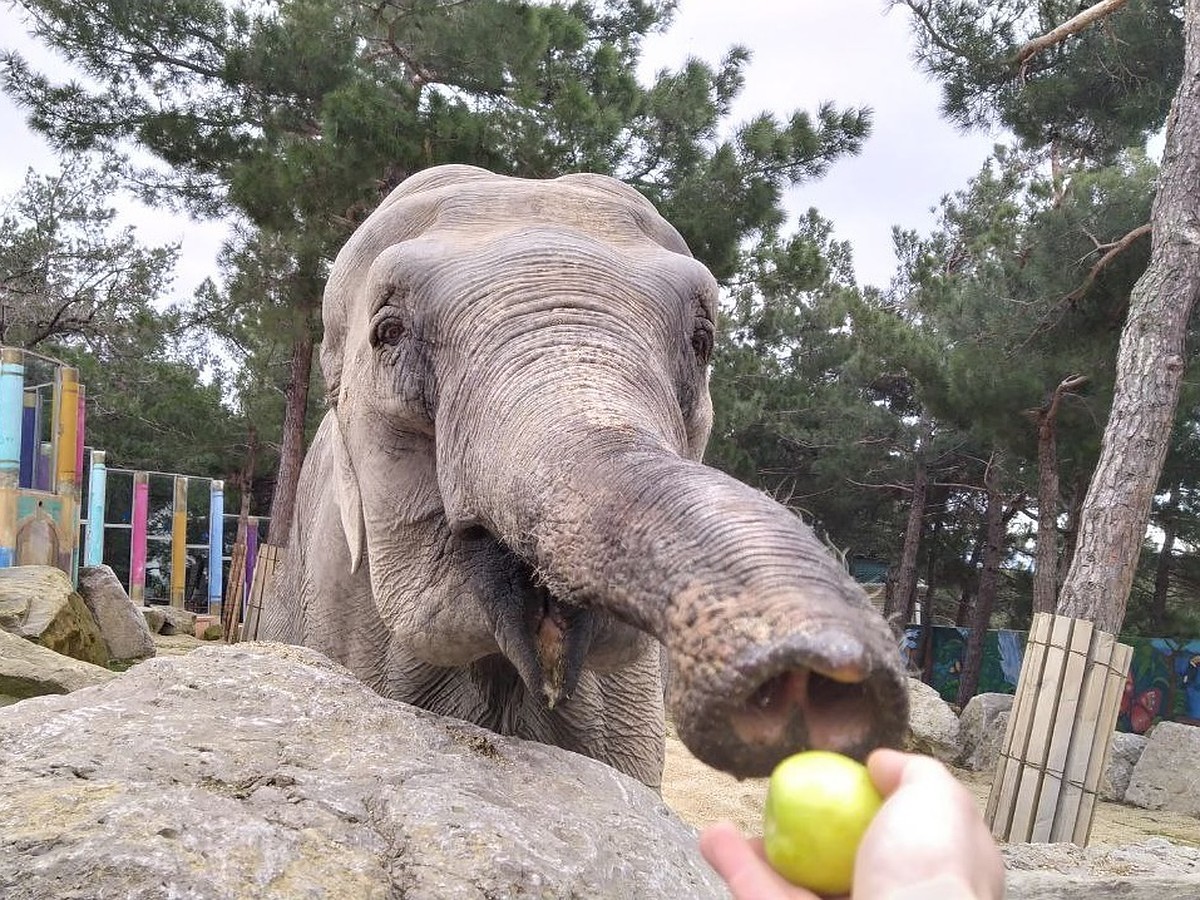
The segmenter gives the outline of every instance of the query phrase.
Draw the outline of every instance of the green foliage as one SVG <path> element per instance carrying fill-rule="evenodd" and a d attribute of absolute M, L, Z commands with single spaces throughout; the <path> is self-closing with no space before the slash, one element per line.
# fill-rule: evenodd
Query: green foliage
<path fill-rule="evenodd" d="M 1143 144 L 1147 136 L 1162 126 L 1182 70 L 1181 0 L 1131 0 L 1100 23 L 1020 62 L 1019 50 L 1029 41 L 1049 32 L 1088 6 L 1065 0 L 893 0 L 893 5 L 905 6 L 913 15 L 918 62 L 943 85 L 943 112 L 966 128 L 997 124 L 1010 129 L 1030 148 L 1056 143 L 1064 153 L 1103 162 L 1131 146 Z"/>
<path fill-rule="evenodd" d="M 151 300 L 161 295 L 170 282 L 177 247 L 147 248 L 138 242 L 133 227 L 119 227 L 110 201 L 118 182 L 113 168 L 79 157 L 66 160 L 60 172 L 42 176 L 29 171 L 22 187 L 13 196 L 0 201 L 0 343 L 29 348 L 43 348 L 47 341 L 101 347 L 129 320 L 149 314 Z"/>

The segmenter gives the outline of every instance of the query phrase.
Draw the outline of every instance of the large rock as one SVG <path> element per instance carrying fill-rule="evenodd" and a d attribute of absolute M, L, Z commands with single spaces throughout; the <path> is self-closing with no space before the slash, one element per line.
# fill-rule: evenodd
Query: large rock
<path fill-rule="evenodd" d="M 24 638 L 0 629 L 0 707 L 26 698 L 49 694 L 62 694 L 109 680 L 117 676 L 108 669 L 62 655 Z"/>
<path fill-rule="evenodd" d="M 0 895 L 13 900 L 70 897 L 160 898 L 352 897 L 461 898 L 702 898 L 727 896 L 698 854 L 695 836 L 643 785 L 593 760 L 558 749 L 505 737 L 379 697 L 344 670 L 310 650 L 267 643 L 204 647 L 184 657 L 157 657 L 94 690 L 56 698 L 36 698 L 0 710 L 0 768 L 5 782 L 0 810 Z"/>
<path fill-rule="evenodd" d="M 158 634 L 166 635 L 183 634 L 194 635 L 197 614 L 183 608 L 166 605 L 156 605 L 152 607 L 143 608 L 143 613 L 148 620 L 152 616 L 161 621 L 157 628 L 152 624 L 147 625 Z M 151 610 L 147 615 L 146 609 Z"/>
<path fill-rule="evenodd" d="M 959 739 L 960 721 L 952 708 L 941 697 L 935 689 L 917 679 L 909 677 L 908 682 L 910 709 L 909 732 L 905 747 L 911 751 L 930 755 L 951 764 L 959 757 L 961 750 Z"/>
<path fill-rule="evenodd" d="M 1159 838 L 1150 838 L 1139 844 L 1124 846 L 1098 845 L 1082 848 L 1072 844 L 1014 844 L 1001 847 L 1006 866 L 1006 896 L 1018 900 L 1155 900 L 1200 897 L 1200 849 Z"/>
<path fill-rule="evenodd" d="M 62 571 L 49 566 L 21 566 L 0 569 L 0 628 L 18 636 L 30 639 L 51 650 L 76 659 L 102 666 L 108 662 L 108 654 L 95 619 Z"/>
<path fill-rule="evenodd" d="M 1116 802 L 1123 802 L 1134 768 L 1141 756 L 1148 741 L 1146 736 L 1133 733 L 1117 732 L 1113 736 L 1113 740 L 1106 771 L 1100 786 L 1100 798 Z"/>
<path fill-rule="evenodd" d="M 1014 698 L 1011 694 L 993 693 L 980 693 L 971 698 L 964 708 L 960 720 L 959 734 L 961 750 L 957 763 L 961 767 L 975 771 L 995 771 Z"/>
<path fill-rule="evenodd" d="M 1146 745 L 1133 769 L 1124 798 L 1126 802 L 1146 809 L 1167 810 L 1200 817 L 1200 741 L 1200 727 L 1165 721 L 1155 725 L 1149 733 Z"/>
<path fill-rule="evenodd" d="M 155 647 L 152 635 L 145 618 L 129 597 L 124 587 L 108 565 L 93 566 L 79 569 L 78 591 L 97 623 L 110 660 L 128 661 L 144 659 L 155 655 Z"/>

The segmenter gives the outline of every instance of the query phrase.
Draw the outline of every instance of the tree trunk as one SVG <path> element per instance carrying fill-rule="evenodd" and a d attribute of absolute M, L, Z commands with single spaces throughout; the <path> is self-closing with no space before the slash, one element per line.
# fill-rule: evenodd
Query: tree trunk
<path fill-rule="evenodd" d="M 1185 8 L 1185 55 L 1183 75 L 1167 123 L 1165 148 L 1151 218 L 1153 233 L 1151 263 L 1134 288 L 1120 342 L 1113 405 L 1103 437 L 1100 456 L 1083 507 L 1077 546 L 1061 595 L 1061 614 L 1093 620 L 1099 629 L 1118 634 L 1123 622 L 1135 569 L 1146 532 L 1153 497 L 1167 451 L 1185 365 L 1184 342 L 1187 325 L 1200 288 L 1200 0 L 1187 0 Z"/>
<path fill-rule="evenodd" d="M 1038 443 L 1038 515 L 1033 586 L 1033 613 L 1055 611 L 1058 592 L 1058 560 L 1059 556 L 1058 521 L 1060 502 L 1060 489 L 1057 454 L 1057 417 L 1063 397 L 1086 382 L 1082 376 L 1073 376 L 1063 380 L 1056 388 L 1047 403 L 1036 412 Z"/>
<path fill-rule="evenodd" d="M 958 707 L 963 707 L 976 692 L 981 668 L 984 643 L 997 592 L 1000 564 L 1002 560 L 1006 517 L 1000 487 L 998 454 L 994 453 L 985 472 L 985 486 L 987 490 L 987 504 L 985 516 L 985 545 L 982 557 L 982 566 L 975 606 L 972 612 L 957 699 Z"/>
<path fill-rule="evenodd" d="M 918 454 L 914 475 L 910 508 L 907 521 L 896 590 L 896 607 L 902 615 L 900 625 L 905 627 L 912 619 L 917 591 L 917 565 L 923 529 L 928 490 L 928 471 L 924 457 Z"/>
<path fill-rule="evenodd" d="M 1151 605 L 1149 626 L 1152 634 L 1156 636 L 1162 636 L 1166 623 L 1166 604 L 1170 586 L 1174 547 L 1177 537 L 1177 517 L 1180 494 L 1179 484 L 1172 486 L 1170 497 L 1162 521 L 1164 534 L 1156 569 L 1154 589 Z"/>
<path fill-rule="evenodd" d="M 305 427 L 314 345 L 314 339 L 309 308 L 299 310 L 291 351 L 289 383 L 287 387 L 279 466 L 272 500 L 267 542 L 276 546 L 287 546 L 290 531 L 296 491 L 305 450 Z"/>
<path fill-rule="evenodd" d="M 941 518 L 934 522 L 927 545 L 926 560 L 925 594 L 920 606 L 922 680 L 927 684 L 932 684 L 934 659 L 933 648 L 934 609 L 933 598 L 935 587 L 937 546 L 941 530 Z"/>
<path fill-rule="evenodd" d="M 977 596 L 978 586 L 978 578 L 976 574 L 980 564 L 987 537 L 986 513 L 985 520 L 980 526 L 978 536 L 975 542 L 963 581 L 960 597 L 955 619 L 955 627 L 966 627 L 969 623 L 973 607 L 973 600 Z"/>
<path fill-rule="evenodd" d="M 1078 536 L 1079 525 L 1084 499 L 1086 495 L 1087 486 L 1082 476 L 1077 475 L 1072 485 L 1072 490 L 1067 510 L 1066 524 L 1063 530 L 1063 536 L 1061 559 L 1068 561 L 1073 558 Z M 1062 587 L 1066 574 L 1066 566 L 1058 566 L 1058 574 L 1057 595 L 1061 596 Z"/>

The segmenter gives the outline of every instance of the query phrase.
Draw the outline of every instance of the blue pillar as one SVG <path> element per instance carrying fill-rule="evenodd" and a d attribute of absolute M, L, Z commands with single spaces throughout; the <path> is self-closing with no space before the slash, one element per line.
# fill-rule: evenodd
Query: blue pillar
<path fill-rule="evenodd" d="M 23 354 L 17 348 L 0 348 L 0 567 L 13 566 L 16 558 L 17 512 L 21 453 L 21 432 L 23 421 L 23 396 L 24 374 Z"/>
<path fill-rule="evenodd" d="M 94 450 L 91 453 L 88 500 L 88 511 L 85 543 L 84 566 L 96 566 L 103 564 L 104 530 L 104 522 L 106 503 L 106 455 L 104 451 Z"/>
<path fill-rule="evenodd" d="M 223 595 L 223 527 L 224 521 L 223 480 L 215 479 L 211 482 L 210 493 L 209 526 L 208 613 L 220 617 Z"/>

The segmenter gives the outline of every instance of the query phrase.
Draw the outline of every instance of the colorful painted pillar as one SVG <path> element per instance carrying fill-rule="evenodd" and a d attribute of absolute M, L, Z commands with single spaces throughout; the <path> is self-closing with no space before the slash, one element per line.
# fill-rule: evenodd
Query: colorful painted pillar
<path fill-rule="evenodd" d="M 104 521 L 106 505 L 106 490 L 107 472 L 105 451 L 93 450 L 91 453 L 88 500 L 88 512 L 84 553 L 84 566 L 96 566 L 103 563 L 104 533 Z"/>
<path fill-rule="evenodd" d="M 53 442 L 40 442 L 38 454 L 35 461 L 34 484 L 35 489 L 48 492 L 53 490 L 54 450 Z"/>
<path fill-rule="evenodd" d="M 223 480 L 214 479 L 210 486 L 209 527 L 208 591 L 208 614 L 220 618 L 223 596 L 223 545 L 224 541 L 223 530 L 224 511 Z"/>
<path fill-rule="evenodd" d="M 185 600 L 187 551 L 186 546 L 188 478 L 182 475 L 175 475 L 174 482 L 171 541 L 171 566 L 169 590 L 170 605 L 182 608 Z"/>
<path fill-rule="evenodd" d="M 16 555 L 17 507 L 18 503 L 22 445 L 24 364 L 21 351 L 6 347 L 0 349 L 0 568 L 14 565 Z"/>
<path fill-rule="evenodd" d="M 35 473 L 40 452 L 40 416 L 39 397 L 36 389 L 25 389 L 23 393 L 23 404 L 21 432 L 21 451 L 19 485 L 23 488 L 33 488 L 35 481 Z"/>
<path fill-rule="evenodd" d="M 62 510 L 58 566 L 77 582 L 79 527 L 79 473 L 77 465 L 80 391 L 77 370 L 67 366 L 60 366 L 55 369 L 54 390 L 56 425 L 54 439 L 54 492 L 61 498 Z"/>
<path fill-rule="evenodd" d="M 149 477 L 147 472 L 135 472 L 133 478 L 133 490 L 131 524 L 130 574 L 129 594 L 132 601 L 139 606 L 145 605 L 145 594 L 149 485 Z"/>

